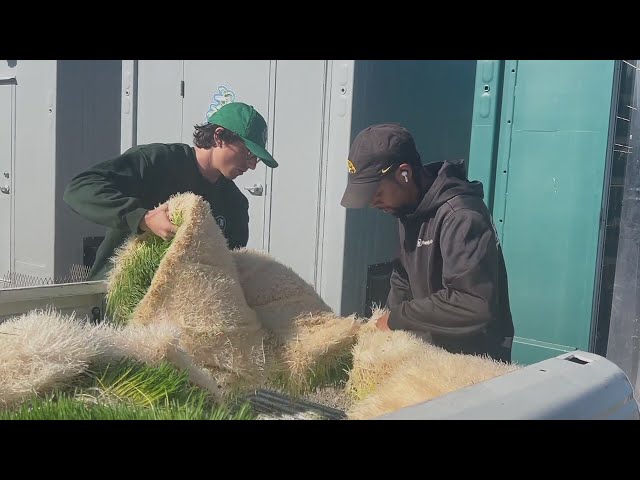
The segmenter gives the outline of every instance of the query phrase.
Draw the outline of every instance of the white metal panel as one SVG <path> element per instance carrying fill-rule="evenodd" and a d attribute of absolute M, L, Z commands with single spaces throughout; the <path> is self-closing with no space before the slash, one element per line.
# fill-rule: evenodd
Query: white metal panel
<path fill-rule="evenodd" d="M 137 94 L 138 90 L 137 85 L 137 77 L 138 61 L 134 60 L 122 60 L 122 76 L 121 99 L 121 120 L 120 124 L 121 128 L 121 144 L 120 149 L 122 153 L 136 144 L 137 118 Z"/>
<path fill-rule="evenodd" d="M 252 105 L 265 119 L 270 129 L 273 128 L 269 106 L 271 88 L 270 81 L 271 61 L 267 60 L 252 61 L 212 60 L 201 61 L 193 60 L 184 60 L 184 97 L 182 139 L 184 143 L 193 144 L 193 126 L 207 122 L 208 113 L 215 105 L 227 100 L 238 101 Z M 267 167 L 260 162 L 254 171 L 248 171 L 234 181 L 249 200 L 249 237 L 248 248 L 264 249 L 265 209 L 265 195 L 270 195 L 270 187 L 267 183 Z M 262 184 L 264 193 L 259 196 L 251 195 L 247 189 L 257 184 Z M 266 149 L 270 150 L 269 144 Z"/>
<path fill-rule="evenodd" d="M 103 319 L 106 301 L 107 283 L 103 281 L 94 281 L 55 285 L 47 285 L 17 288 L 0 289 L 0 323 L 13 317 L 25 314 L 34 309 L 40 309 L 44 310 L 53 309 L 64 315 L 74 315 L 76 319 Z"/>
<path fill-rule="evenodd" d="M 0 84 L 0 286 L 5 275 L 11 273 L 11 238 L 13 218 L 12 211 L 12 165 L 14 134 L 14 87 L 13 83 Z"/>
<path fill-rule="evenodd" d="M 573 351 L 523 368 L 503 375 L 379 417 L 382 420 L 415 420 L 438 419 L 467 420 L 612 420 L 617 419 L 640 420 L 638 405 L 633 395 L 633 389 L 625 373 L 612 362 L 603 357 L 583 351 Z"/>
<path fill-rule="evenodd" d="M 316 261 L 319 227 L 321 171 L 323 148 L 325 93 L 327 60 L 298 61 L 277 61 L 275 107 L 274 156 L 280 164 L 273 172 L 268 251 L 276 258 L 290 267 L 310 284 L 315 285 Z"/>
<path fill-rule="evenodd" d="M 181 82 L 183 73 L 182 60 L 141 60 L 138 64 L 138 102 L 137 135 L 136 144 L 181 142 L 182 112 Z"/>
<path fill-rule="evenodd" d="M 17 74 L 17 60 L 0 60 L 0 81 L 5 81 L 15 79 Z"/>
<path fill-rule="evenodd" d="M 52 277 L 54 273 L 55 195 L 55 150 L 57 64 L 56 60 L 20 60 L 16 91 L 16 140 L 14 170 L 14 204 L 15 272 L 40 277 Z"/>
<path fill-rule="evenodd" d="M 330 110 L 325 118 L 328 128 L 325 136 L 327 144 L 324 154 L 326 167 L 326 173 L 322 180 L 321 219 L 319 267 L 318 277 L 319 293 L 328 305 L 337 313 L 341 313 L 341 302 L 343 282 L 345 220 L 346 213 L 340 202 L 347 184 L 347 162 L 351 139 L 352 93 L 354 65 L 354 60 L 335 60 L 330 63 L 330 76 L 327 100 L 330 104 Z"/>

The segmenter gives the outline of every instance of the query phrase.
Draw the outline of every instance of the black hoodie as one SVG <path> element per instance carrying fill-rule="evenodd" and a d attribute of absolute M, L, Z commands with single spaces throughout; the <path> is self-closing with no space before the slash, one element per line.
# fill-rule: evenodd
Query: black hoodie
<path fill-rule="evenodd" d="M 508 295 L 507 275 L 502 251 L 491 216 L 483 200 L 483 188 L 481 182 L 465 180 L 462 163 L 440 162 L 424 166 L 427 175 L 435 180 L 414 213 L 400 218 L 399 225 L 401 248 L 400 257 L 395 260 L 387 306 L 390 310 L 388 328 L 414 331 L 428 334 L 433 343 L 455 353 L 482 354 L 509 361 L 512 337 L 514 333 Z"/>

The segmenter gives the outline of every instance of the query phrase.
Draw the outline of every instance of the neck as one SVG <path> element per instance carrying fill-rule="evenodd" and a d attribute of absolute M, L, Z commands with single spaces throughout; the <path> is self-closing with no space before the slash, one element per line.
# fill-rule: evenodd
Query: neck
<path fill-rule="evenodd" d="M 212 155 L 213 153 L 211 149 L 204 149 L 199 147 L 195 147 L 196 158 L 197 162 L 198 168 L 203 177 L 211 183 L 215 183 L 219 179 L 221 174 L 220 170 L 216 169 L 211 165 Z"/>

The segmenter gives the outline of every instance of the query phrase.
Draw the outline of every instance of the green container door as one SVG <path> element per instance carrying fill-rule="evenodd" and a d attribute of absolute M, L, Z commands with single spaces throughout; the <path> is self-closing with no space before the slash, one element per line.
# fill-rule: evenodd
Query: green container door
<path fill-rule="evenodd" d="M 486 145 L 489 140 L 475 139 L 473 135 L 491 134 L 489 129 L 482 133 L 475 125 L 481 122 L 480 111 L 474 111 L 469 177 L 482 179 L 486 186 L 488 164 L 492 164 L 494 175 L 489 184 L 492 212 L 501 239 L 508 271 L 511 303 L 516 333 L 513 355 L 514 361 L 529 364 L 575 349 L 589 350 L 594 290 L 596 279 L 601 210 L 607 153 L 615 61 L 506 61 L 503 65 L 504 72 L 502 98 L 494 118 L 499 125 L 497 157 L 487 159 L 486 148 L 474 152 L 474 146 Z M 478 76 L 476 87 L 483 87 Z"/>
<path fill-rule="evenodd" d="M 502 97 L 502 83 L 504 72 L 504 61 L 494 60 L 482 60 L 477 62 L 474 100 L 472 121 L 468 176 L 472 179 L 479 180 L 484 186 L 484 199 L 489 209 L 493 209 L 493 198 L 495 183 L 495 177 Z"/>

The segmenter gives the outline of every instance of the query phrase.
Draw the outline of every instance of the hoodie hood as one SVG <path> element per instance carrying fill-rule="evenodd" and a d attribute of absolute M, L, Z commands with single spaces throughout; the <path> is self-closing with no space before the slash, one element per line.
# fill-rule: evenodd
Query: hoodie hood
<path fill-rule="evenodd" d="M 478 181 L 470 181 L 466 180 L 464 161 L 447 161 L 432 163 L 423 166 L 426 174 L 431 178 L 435 178 L 431 186 L 414 212 L 405 216 L 402 222 L 411 222 L 433 216 L 438 209 L 445 203 L 454 197 L 460 195 L 473 196 L 483 198 L 484 194 L 482 184 Z"/>

